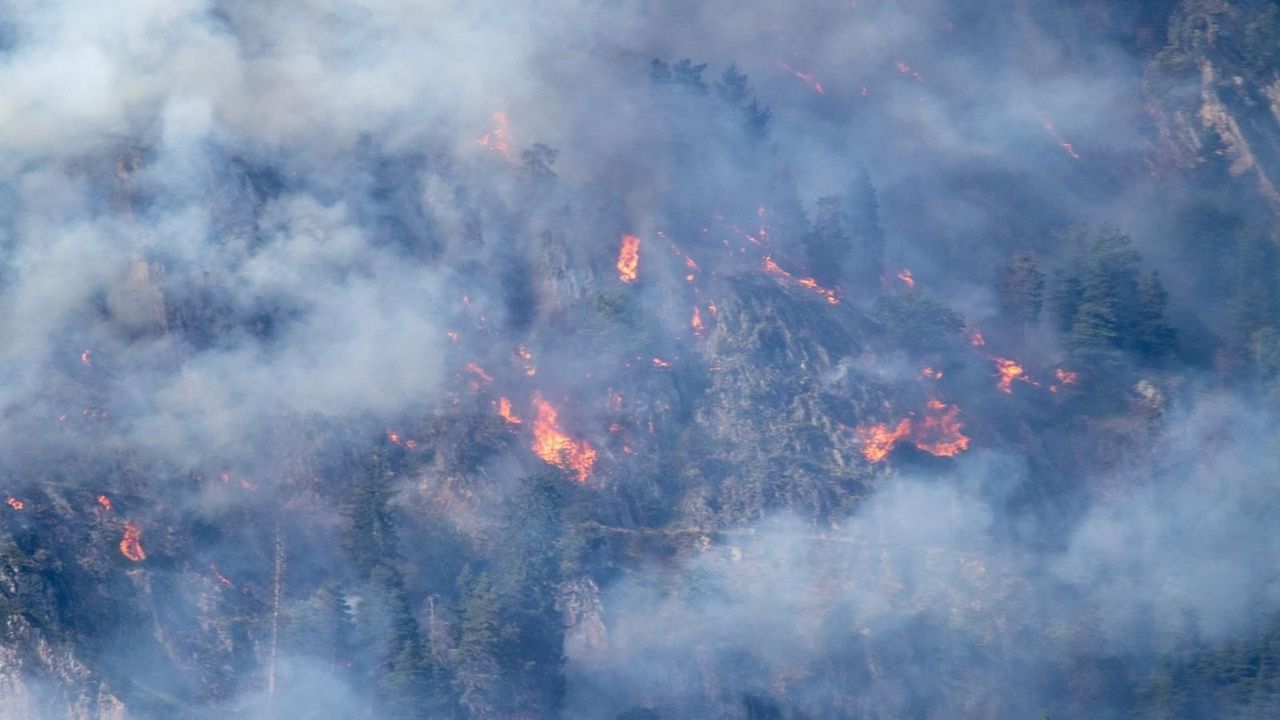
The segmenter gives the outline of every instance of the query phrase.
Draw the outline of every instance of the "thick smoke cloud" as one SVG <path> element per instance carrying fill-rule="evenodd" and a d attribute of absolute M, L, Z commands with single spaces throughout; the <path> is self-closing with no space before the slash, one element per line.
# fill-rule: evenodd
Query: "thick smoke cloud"
<path fill-rule="evenodd" d="M 691 347 L 685 257 L 698 259 L 699 305 L 720 291 L 726 327 L 749 328 L 753 311 L 805 330 L 752 333 L 762 351 L 742 365 L 797 365 L 835 403 L 859 407 L 830 413 L 851 425 L 887 419 L 894 389 L 919 381 L 918 355 L 870 350 L 863 322 L 801 310 L 777 314 L 762 298 L 757 231 L 793 203 L 795 227 L 773 227 L 778 258 L 802 276 L 803 235 L 823 196 L 845 193 L 864 174 L 875 182 L 888 244 L 886 268 L 911 267 L 922 286 L 977 325 L 999 313 L 990 275 L 1011 246 L 1054 257 L 1062 228 L 1080 221 L 1121 223 L 1179 289 L 1204 285 L 1160 245 L 1173 220 L 1151 167 L 1138 13 L 1106 3 L 1017 2 L 1002 11 L 919 1 L 807 3 L 543 0 L 514 7 L 449 1 L 17 1 L 0 10 L 0 466 L 12 492 L 110 492 L 121 506 L 149 516 L 157 580 L 115 585 L 151 599 L 156 624 L 211 625 L 202 594 L 234 586 L 245 637 L 266 638 L 272 585 L 285 575 L 302 598 L 358 576 L 344 561 L 351 479 L 400 471 L 394 508 L 417 535 L 387 551 L 407 570 L 406 613 L 429 629 L 465 621 L 435 604 L 473 577 L 446 557 L 455 546 L 501 554 L 500 514 L 540 464 L 525 440 L 494 439 L 489 395 L 511 396 L 528 424 L 534 389 L 561 406 L 562 420 L 599 449 L 606 477 L 588 522 L 629 526 L 714 515 L 671 487 L 692 477 L 718 488 L 797 469 L 758 462 L 770 437 L 744 442 L 699 401 L 709 386 L 731 407 L 789 397 L 756 376 L 724 390 Z M 706 541 L 599 579 L 602 634 L 568 629 L 566 717 L 607 717 L 639 707 L 676 713 L 706 704 L 710 677 L 728 706 L 774 693 L 821 718 L 832 686 L 865 685 L 867 716 L 946 710 L 924 687 L 973 683 L 971 716 L 1031 715 L 1072 695 L 1045 678 L 1079 659 L 1085 642 L 1143 668 L 1193 622 L 1204 638 L 1227 639 L 1249 631 L 1276 602 L 1274 504 L 1275 419 L 1197 377 L 1143 451 L 1055 490 L 1048 511 L 1027 511 L 1028 486 L 1064 479 L 1017 449 L 1015 421 L 980 419 L 999 397 L 974 356 L 939 352 L 978 438 L 995 444 L 947 467 L 923 463 L 874 477 L 852 445 L 829 452 L 867 487 L 867 498 L 803 515 L 794 509 L 728 527 L 692 527 Z M 271 718 L 283 707 L 323 705 L 333 718 L 363 712 L 375 690 L 274 638 L 253 651 L 282 689 L 235 688 L 208 705 Z M 716 106 L 715 78 L 733 63 L 750 78 L 750 94 L 771 111 L 767 139 L 750 136 L 738 111 Z M 649 61 L 706 61 L 707 97 L 654 87 Z M 724 453 L 693 469 L 639 456 L 708 441 L 750 443 L 759 455 Z M 618 294 L 613 254 L 622 233 L 645 237 L 641 283 Z M 337 603 L 361 618 L 397 611 L 367 587 Z M 97 660 L 113 661 L 138 629 L 106 628 Z M 840 287 L 844 309 L 863 314 L 883 287 Z M 415 466 L 382 440 L 395 432 L 431 448 Z M 149 678 L 181 684 L 158 652 L 142 660 Z M 812 408 L 796 405 L 759 412 L 812 423 Z M 1054 341 L 1036 337 L 1038 360 L 1061 354 Z M 512 353 L 532 347 L 537 380 Z M 675 371 L 638 377 L 662 361 Z M 1174 298 L 1192 316 L 1197 298 Z M 360 669 L 381 662 L 352 652 Z M 732 339 L 710 342 L 730 357 Z"/>

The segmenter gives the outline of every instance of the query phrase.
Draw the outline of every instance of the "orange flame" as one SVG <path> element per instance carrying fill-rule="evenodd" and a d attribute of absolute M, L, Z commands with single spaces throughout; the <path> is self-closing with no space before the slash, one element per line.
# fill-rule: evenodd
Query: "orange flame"
<path fill-rule="evenodd" d="M 1062 385 L 1074 385 L 1078 380 L 1078 373 L 1073 371 L 1069 371 L 1059 368 L 1055 370 L 1055 375 Z"/>
<path fill-rule="evenodd" d="M 522 344 L 517 347 L 514 353 L 518 363 L 523 366 L 525 375 L 531 377 L 537 374 L 536 368 L 534 362 L 533 354 Z"/>
<path fill-rule="evenodd" d="M 477 144 L 504 156 L 509 162 L 515 162 L 515 157 L 510 146 L 510 132 L 506 114 L 502 112 L 495 112 L 492 117 L 494 122 L 493 129 L 486 133 L 480 138 L 476 140 Z"/>
<path fill-rule="evenodd" d="M 624 235 L 621 239 L 621 243 L 616 266 L 621 281 L 628 284 L 636 282 L 638 272 L 639 250 L 640 237 L 632 235 Z"/>
<path fill-rule="evenodd" d="M 141 533 L 140 529 L 131 521 L 126 521 L 124 525 L 124 532 L 123 537 L 119 544 L 120 551 L 129 561 L 137 562 L 146 560 L 146 554 L 140 543 Z"/>
<path fill-rule="evenodd" d="M 958 406 L 948 406 L 935 398 L 928 401 L 926 415 L 913 434 L 913 441 L 917 448 L 939 457 L 952 457 L 968 449 L 970 439 L 962 434 L 963 424 L 957 420 L 960 410 Z"/>
<path fill-rule="evenodd" d="M 1017 381 L 1024 382 L 1038 386 L 1039 384 L 1027 376 L 1024 368 L 1015 361 L 1006 358 L 994 357 L 999 378 L 997 386 L 1000 391 L 1012 395 L 1012 382 Z"/>
<path fill-rule="evenodd" d="M 985 346 L 985 339 L 982 333 L 979 330 L 975 329 L 970 332 L 970 344 L 974 347 L 981 347 Z"/>
<path fill-rule="evenodd" d="M 662 369 L 671 368 L 671 363 L 662 359 L 657 357 L 653 357 L 651 361 L 653 366 L 656 368 Z"/>
<path fill-rule="evenodd" d="M 910 270 L 905 268 L 899 272 L 897 276 L 908 288 L 915 288 L 915 281 Z"/>
<path fill-rule="evenodd" d="M 898 443 L 910 435 L 912 427 L 910 419 L 904 418 L 892 430 L 884 423 L 871 426 L 863 426 L 856 429 L 857 436 L 863 443 L 862 454 L 871 462 L 879 462 L 884 460 Z"/>
<path fill-rule="evenodd" d="M 15 510 L 20 511 L 25 508 L 25 504 L 21 501 L 11 496 L 6 499 L 6 503 Z"/>
<path fill-rule="evenodd" d="M 522 424 L 522 419 L 513 413 L 511 403 L 509 399 L 505 397 L 500 397 L 497 402 L 499 416 L 509 424 Z"/>
<path fill-rule="evenodd" d="M 477 377 L 482 381 L 486 383 L 492 382 L 493 378 L 485 372 L 483 368 L 473 361 L 466 363 L 465 369 Z"/>
<path fill-rule="evenodd" d="M 696 305 L 693 309 L 691 320 L 691 326 L 696 337 L 702 337 L 705 330 L 701 316 L 700 310 Z"/>
<path fill-rule="evenodd" d="M 97 502 L 101 507 L 107 511 L 111 511 L 113 506 L 111 500 L 107 496 L 103 495 L 97 495 Z"/>
<path fill-rule="evenodd" d="M 930 367 L 924 367 L 921 372 L 921 377 L 926 379 L 937 380 L 943 377 L 942 371 L 936 370 Z"/>
<path fill-rule="evenodd" d="M 839 303 L 839 299 L 834 291 L 824 288 L 818 284 L 816 280 L 810 277 L 802 278 L 797 278 L 781 268 L 770 256 L 764 256 L 762 263 L 765 271 L 787 281 L 795 283 L 802 287 L 813 290 L 824 297 L 828 303 L 834 305 Z"/>
<path fill-rule="evenodd" d="M 1063 149 L 1067 154 L 1075 160 L 1080 160 L 1080 156 L 1076 151 L 1071 143 L 1064 140 L 1048 117 L 1041 113 L 1037 112 L 1036 116 L 1046 131 Z"/>
<path fill-rule="evenodd" d="M 781 62 L 782 67 L 809 86 L 816 94 L 825 95 L 825 90 L 822 84 L 816 80 L 814 74 L 802 72 L 791 67 L 786 62 Z"/>
<path fill-rule="evenodd" d="M 963 423 L 958 420 L 959 406 L 949 406 L 936 399 L 930 399 L 927 404 L 924 419 L 914 423 L 910 417 L 901 419 L 893 429 L 886 424 L 857 427 L 855 431 L 858 438 L 863 444 L 862 453 L 870 462 L 877 463 L 886 459 L 898 443 L 909 440 L 919 449 L 939 457 L 952 457 L 968 449 L 971 440 L 962 433 Z"/>
<path fill-rule="evenodd" d="M 545 462 L 575 474 L 578 483 L 585 483 L 593 468 L 597 454 L 594 448 L 585 441 L 574 441 L 561 430 L 557 423 L 557 410 L 539 394 L 535 393 L 533 401 L 536 411 L 536 416 L 533 426 L 534 439 L 532 450 Z"/>

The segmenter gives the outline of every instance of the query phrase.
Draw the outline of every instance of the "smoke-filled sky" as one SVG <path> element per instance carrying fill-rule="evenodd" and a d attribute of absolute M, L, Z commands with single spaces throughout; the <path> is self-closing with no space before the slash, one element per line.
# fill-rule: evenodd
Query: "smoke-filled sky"
<path fill-rule="evenodd" d="M 533 384 L 512 357 L 520 345 L 534 349 L 538 391 L 558 404 L 579 435 L 606 446 L 606 410 L 587 404 L 623 387 L 647 413 L 670 416 L 680 384 L 636 379 L 632 352 L 570 308 L 596 301 L 623 233 L 646 238 L 639 283 L 627 300 L 648 315 L 644 353 L 692 363 L 681 263 L 656 238 L 694 246 L 708 283 L 742 276 L 757 260 L 714 259 L 692 230 L 756 224 L 755 208 L 785 195 L 769 179 L 785 174 L 810 218 L 821 196 L 843 193 L 865 170 L 879 194 L 889 268 L 903 267 L 975 327 L 996 313 L 990 270 L 1014 248 L 1053 254 L 1058 229 L 1081 221 L 1119 224 L 1169 280 L 1175 313 L 1192 313 L 1199 280 L 1159 243 L 1172 222 L 1151 163 L 1142 38 L 1163 32 L 1127 4 L 1018 1 L 987 8 L 915 0 L 831 2 L 548 0 L 517 4 L 409 0 L 264 2 L 14 0 L 0 6 L 0 443 L 13 493 L 44 481 L 81 484 L 110 464 L 148 475 L 143 494 L 203 512 L 207 498 L 163 479 L 230 472 L 269 492 L 305 464 L 306 428 L 345 426 L 368 438 L 450 410 L 467 388 L 466 361 L 478 362 L 530 421 Z M 600 589 L 609 642 L 602 647 L 569 635 L 567 717 L 591 718 L 702 690 L 683 686 L 685 666 L 724 667 L 724 692 L 758 692 L 783 668 L 808 667 L 794 682 L 817 708 L 824 688 L 860 649 L 829 647 L 828 627 L 903 649 L 920 672 L 966 664 L 962 653 L 1008 638 L 1027 643 L 1022 670 L 972 663 L 1015 708 L 1033 713 L 1047 694 L 1036 678 L 1085 615 L 1108 653 L 1140 656 L 1160 651 L 1190 612 L 1212 637 L 1242 632 L 1276 601 L 1274 507 L 1275 420 L 1242 399 L 1191 390 L 1200 400 L 1169 412 L 1146 451 L 1096 477 L 1082 477 L 1050 530 L 1040 514 L 1012 511 L 1044 468 L 1010 447 L 977 448 L 954 466 L 884 472 L 868 500 L 825 525 L 787 512 L 726 533 L 714 549 L 640 567 Z M 708 83 L 736 63 L 771 114 L 769 138 L 751 145 L 738 118 L 653 89 L 650 59 L 705 63 Z M 912 359 L 851 354 L 828 363 L 880 387 L 918 372 Z M 485 468 L 502 492 L 538 464 L 523 448 Z M 521 153 L 539 142 L 555 150 L 555 182 L 541 182 Z M 850 312 L 861 312 L 874 288 L 840 288 Z M 781 262 L 800 256 L 800 237 L 774 237 Z"/>

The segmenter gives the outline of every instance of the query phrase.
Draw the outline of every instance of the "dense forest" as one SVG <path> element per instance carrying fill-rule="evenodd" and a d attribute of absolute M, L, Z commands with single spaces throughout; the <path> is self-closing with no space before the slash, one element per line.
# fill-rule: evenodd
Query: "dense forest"
<path fill-rule="evenodd" d="M 459 2 L 23 2 L 0 4 L 0 545 L 0 719 L 309 718 L 591 719 L 1280 718 L 1280 58 L 1280 3 L 1264 0 L 937 2 L 540 0 L 518 8 Z"/>

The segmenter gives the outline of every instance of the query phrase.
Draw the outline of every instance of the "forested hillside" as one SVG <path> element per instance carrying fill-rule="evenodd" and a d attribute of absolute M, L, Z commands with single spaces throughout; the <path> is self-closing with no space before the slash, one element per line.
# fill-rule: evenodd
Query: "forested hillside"
<path fill-rule="evenodd" d="M 0 5 L 0 509 L 0 718 L 378 718 L 525 719 L 1272 718 L 1280 715 L 1280 2 L 1262 0 L 937 2 L 541 0 L 516 7 L 456 2 L 20 1 Z"/>

